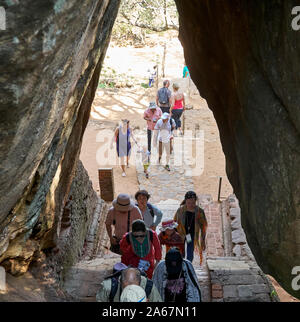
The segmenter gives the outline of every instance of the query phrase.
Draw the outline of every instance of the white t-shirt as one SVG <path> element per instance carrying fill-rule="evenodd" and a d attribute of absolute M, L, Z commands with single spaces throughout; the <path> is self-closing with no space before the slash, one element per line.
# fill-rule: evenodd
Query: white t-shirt
<path fill-rule="evenodd" d="M 172 127 L 171 129 L 170 119 L 168 119 L 166 123 L 163 123 L 163 120 L 161 119 L 157 121 L 157 122 L 154 129 L 157 130 L 159 130 L 158 139 L 160 141 L 163 143 L 168 143 L 172 134 L 171 133 Z M 171 119 L 173 127 L 174 125 L 175 127 L 175 121 L 172 119 Z"/>

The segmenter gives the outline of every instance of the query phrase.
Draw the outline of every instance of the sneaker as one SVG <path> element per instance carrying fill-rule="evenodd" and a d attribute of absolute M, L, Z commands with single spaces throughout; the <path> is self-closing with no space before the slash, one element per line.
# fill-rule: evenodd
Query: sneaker
<path fill-rule="evenodd" d="M 146 174 L 146 178 L 148 179 L 149 178 L 149 174 L 147 172 Z"/>
<path fill-rule="evenodd" d="M 170 171 L 170 169 L 169 165 L 166 165 L 165 168 L 167 171 Z"/>
<path fill-rule="evenodd" d="M 126 177 L 126 173 L 124 171 L 122 174 L 122 177 Z"/>

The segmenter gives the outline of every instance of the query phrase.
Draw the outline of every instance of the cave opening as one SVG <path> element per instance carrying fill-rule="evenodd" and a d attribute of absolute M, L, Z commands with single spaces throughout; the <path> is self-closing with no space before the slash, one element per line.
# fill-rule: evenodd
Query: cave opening
<path fill-rule="evenodd" d="M 212 211 L 210 227 L 209 238 L 224 234 L 219 223 L 223 217 L 213 218 L 213 211 L 217 209 L 218 179 L 222 177 L 221 197 L 233 192 L 230 183 L 227 194 L 225 187 L 228 175 L 241 205 L 243 225 L 256 258 L 264 271 L 276 277 L 287 290 L 298 296 L 294 291 L 299 257 L 299 103 L 299 73 L 292 72 L 299 66 L 299 33 L 295 27 L 293 1 L 190 1 L 176 0 L 181 28 L 179 36 L 185 51 L 184 56 L 193 80 L 182 79 L 183 56 L 181 45 L 176 36 L 161 32 L 152 43 L 148 33 L 134 32 L 131 36 L 145 43 L 141 46 L 129 45 L 124 50 L 115 44 L 107 50 L 110 34 L 119 6 L 119 0 L 103 1 L 89 0 L 79 8 L 74 1 L 57 1 L 41 5 L 34 1 L 25 7 L 17 1 L 5 1 L 6 30 L 1 30 L 1 64 L 8 72 L 1 75 L 1 165 L 0 264 L 5 263 L 6 269 L 14 274 L 24 273 L 32 261 L 53 243 L 61 233 L 65 240 L 60 250 L 61 265 L 68 269 L 81 257 L 88 233 L 103 236 L 92 223 L 104 223 L 100 213 L 106 209 L 98 199 L 99 191 L 97 172 L 99 167 L 114 167 L 116 193 L 127 191 L 132 197 L 139 188 L 150 189 L 152 202 L 172 213 L 181 201 L 186 190 L 193 189 L 201 196 L 201 203 Z M 117 160 L 113 132 L 122 117 L 130 120 L 133 132 L 143 145 L 146 141 L 146 124 L 143 114 L 166 78 L 178 83 L 185 93 L 188 107 L 184 114 L 184 136 L 174 136 L 174 151 L 170 172 L 155 163 L 157 156 L 154 151 L 147 180 L 134 143 L 126 177 L 122 177 Z M 235 226 L 226 246 L 216 239 L 208 248 L 217 251 L 216 256 L 233 251 L 239 255 L 246 236 L 236 231 L 240 209 L 230 210 L 228 228 Z M 147 88 L 147 69 L 159 64 L 158 77 L 153 87 Z M 88 176 L 78 160 L 81 148 L 82 161 L 86 164 L 98 196 L 90 189 Z M 262 291 L 261 287 L 238 289 L 243 295 Z M 236 200 L 229 198 L 227 203 L 233 205 Z M 163 25 L 172 25 L 166 19 Z M 119 37 L 121 43 L 129 40 Z M 199 149 L 195 148 L 195 142 L 199 142 Z M 130 65 L 123 70 L 128 60 Z"/>

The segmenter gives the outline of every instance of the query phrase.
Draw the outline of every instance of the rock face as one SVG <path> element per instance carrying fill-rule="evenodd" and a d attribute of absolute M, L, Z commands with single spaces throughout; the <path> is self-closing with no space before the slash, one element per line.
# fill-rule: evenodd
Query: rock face
<path fill-rule="evenodd" d="M 186 62 L 189 67 L 192 79 L 214 113 L 220 132 L 223 149 L 226 155 L 227 173 L 241 206 L 242 224 L 252 251 L 263 271 L 275 277 L 287 291 L 300 298 L 299 293 L 291 289 L 291 282 L 294 277 L 291 273 L 294 266 L 299 266 L 300 260 L 300 76 L 300 31 L 294 31 L 291 26 L 292 19 L 291 10 L 296 4 L 292 1 L 235 0 L 231 1 L 206 0 L 176 0 L 180 18 L 180 39 L 184 47 Z"/>
<path fill-rule="evenodd" d="M 0 263 L 15 276 L 25 272 L 33 258 L 42 250 L 55 248 L 63 225 L 68 226 L 68 219 L 66 213 L 62 224 L 63 213 L 68 201 L 70 189 L 76 170 L 83 134 L 89 118 L 90 109 L 98 83 L 99 74 L 109 41 L 111 31 L 119 6 L 119 0 L 88 0 L 78 5 L 78 1 L 72 0 L 66 1 L 62 0 L 50 1 L 25 0 L 23 1 L 5 1 L 3 5 L 6 10 L 7 30 L 1 31 L 0 46 L 0 69 L 4 71 L 0 76 L 0 196 Z"/>

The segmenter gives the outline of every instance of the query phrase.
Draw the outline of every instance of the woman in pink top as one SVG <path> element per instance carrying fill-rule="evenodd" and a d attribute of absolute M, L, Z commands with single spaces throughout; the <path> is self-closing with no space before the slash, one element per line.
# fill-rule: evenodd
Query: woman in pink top
<path fill-rule="evenodd" d="M 147 122 L 147 130 L 148 146 L 148 150 L 151 154 L 151 147 L 152 131 L 153 131 L 157 121 L 161 118 L 162 114 L 162 113 L 161 109 L 157 106 L 155 102 L 150 102 L 149 106 L 144 113 L 144 118 Z"/>
<path fill-rule="evenodd" d="M 172 118 L 175 120 L 176 125 L 176 129 L 179 129 L 181 135 L 183 134 L 181 128 L 181 121 L 180 119 L 182 115 L 185 110 L 185 100 L 184 95 L 183 93 L 179 91 L 179 85 L 175 83 L 173 85 L 173 89 L 174 91 L 171 96 L 171 106 L 170 110 Z"/>

